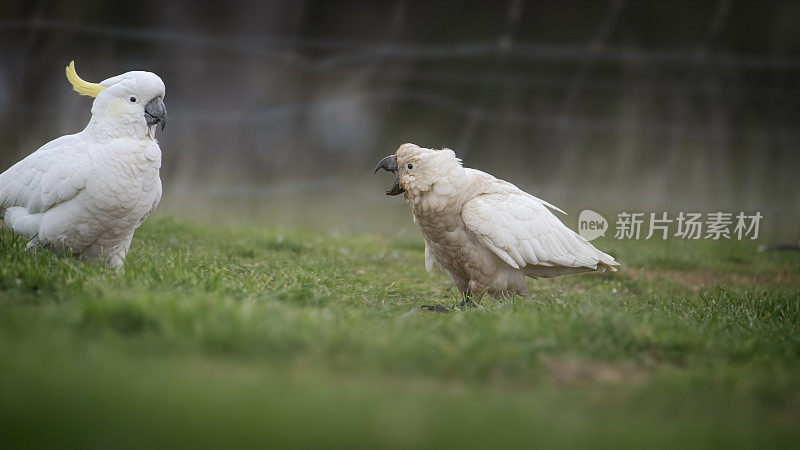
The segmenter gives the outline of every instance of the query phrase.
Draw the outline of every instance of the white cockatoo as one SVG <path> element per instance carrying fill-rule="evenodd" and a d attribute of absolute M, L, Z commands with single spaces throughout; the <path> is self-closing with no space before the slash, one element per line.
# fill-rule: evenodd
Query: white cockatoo
<path fill-rule="evenodd" d="M 470 299 L 479 300 L 484 293 L 494 296 L 510 293 L 527 294 L 525 278 L 552 277 L 579 272 L 613 270 L 619 265 L 611 256 L 597 249 L 585 239 L 565 226 L 548 208 L 563 212 L 554 206 L 523 191 L 512 184 L 475 169 L 464 168 L 451 149 L 433 150 L 405 143 L 396 152 L 380 161 L 375 170 L 382 169 L 396 173 L 396 181 L 387 195 L 404 194 L 405 200 L 410 204 L 414 220 L 424 235 L 426 268 L 430 271 L 437 264 L 448 272 L 453 282 L 464 297 L 462 304 L 469 304 Z"/>
<path fill-rule="evenodd" d="M 48 143 L 0 175 L 0 216 L 13 231 L 28 238 L 27 249 L 47 248 L 61 255 L 70 255 L 90 261 L 101 261 L 110 268 L 118 268 L 123 266 L 135 229 L 141 225 L 158 204 L 162 193 L 159 171 L 161 164 L 161 151 L 155 136 L 157 123 L 164 127 L 167 115 L 164 103 L 165 85 L 158 76 L 150 72 L 134 71 L 107 79 L 98 84 L 83 81 L 77 74 L 72 61 L 66 70 L 68 80 L 79 94 L 94 97 L 90 121 L 84 130 L 76 134 L 63 136 Z"/>

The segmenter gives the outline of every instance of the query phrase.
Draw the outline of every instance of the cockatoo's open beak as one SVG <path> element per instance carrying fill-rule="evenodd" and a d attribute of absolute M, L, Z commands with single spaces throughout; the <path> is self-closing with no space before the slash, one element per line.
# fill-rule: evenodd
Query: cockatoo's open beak
<path fill-rule="evenodd" d="M 398 170 L 397 159 L 396 155 L 389 155 L 381 160 L 376 167 L 374 171 L 374 175 L 380 169 L 392 172 L 396 174 Z M 399 181 L 400 180 L 396 179 L 394 184 L 390 190 L 385 192 L 388 195 L 398 195 L 404 192 L 403 188 L 399 186 Z"/>
<path fill-rule="evenodd" d="M 379 169 L 383 169 L 395 173 L 397 172 L 398 168 L 396 155 L 389 155 L 384 158 L 379 162 L 374 171 L 374 175 Z"/>
<path fill-rule="evenodd" d="M 167 114 L 166 108 L 162 98 L 160 97 L 156 97 L 147 104 L 145 108 L 145 116 L 148 127 L 161 123 L 161 129 L 163 130 L 166 124 Z"/>

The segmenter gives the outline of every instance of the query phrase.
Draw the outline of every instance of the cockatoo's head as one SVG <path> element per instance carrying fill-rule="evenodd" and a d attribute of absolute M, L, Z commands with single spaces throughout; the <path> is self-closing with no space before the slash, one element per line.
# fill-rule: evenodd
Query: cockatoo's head
<path fill-rule="evenodd" d="M 165 86 L 162 80 L 154 73 L 142 71 L 133 71 L 109 78 L 99 83 L 92 83 L 82 80 L 75 71 L 74 60 L 66 69 L 66 74 L 75 91 L 81 94 L 95 98 L 92 108 L 92 119 L 90 123 L 102 124 L 102 129 L 110 135 L 143 138 L 147 136 L 153 139 L 157 123 L 161 123 L 162 130 L 166 126 L 167 112 L 163 99 L 165 95 Z"/>
<path fill-rule="evenodd" d="M 460 159 L 456 157 L 454 152 L 448 149 L 436 150 L 420 147 L 414 144 L 407 143 L 400 146 L 396 153 L 388 156 L 381 160 L 375 170 L 383 169 L 395 173 L 397 178 L 391 189 L 385 193 L 389 195 L 397 195 L 406 191 L 407 195 L 417 196 L 432 189 L 439 183 L 450 181 L 457 175 L 464 174 Z"/>

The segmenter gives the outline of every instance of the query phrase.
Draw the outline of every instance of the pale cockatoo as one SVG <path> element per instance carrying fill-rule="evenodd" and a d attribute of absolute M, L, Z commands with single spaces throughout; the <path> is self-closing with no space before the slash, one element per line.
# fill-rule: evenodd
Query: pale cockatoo
<path fill-rule="evenodd" d="M 436 263 L 448 272 L 453 282 L 464 298 L 463 306 L 473 299 L 479 300 L 484 293 L 495 296 L 511 293 L 527 294 L 525 278 L 552 277 L 579 272 L 613 270 L 619 265 L 611 256 L 597 249 L 585 239 L 565 226 L 548 208 L 562 211 L 548 203 L 524 192 L 512 184 L 475 169 L 464 168 L 451 149 L 433 150 L 405 143 L 395 153 L 384 158 L 374 170 L 383 169 L 396 174 L 396 181 L 387 195 L 404 194 L 405 200 L 410 204 L 414 220 L 424 236 L 426 269 L 430 272 Z"/>
<path fill-rule="evenodd" d="M 110 78 L 97 84 L 84 81 L 77 74 L 72 61 L 66 69 L 67 78 L 79 94 L 94 97 L 89 124 L 79 133 L 60 137 L 46 144 L 0 175 L 0 215 L 8 227 L 29 239 L 27 249 L 47 248 L 61 255 L 70 255 L 90 261 L 101 261 L 111 269 L 123 266 L 135 229 L 141 225 L 158 204 L 162 193 L 159 171 L 161 164 L 161 151 L 155 136 L 157 124 L 161 122 L 163 130 L 167 115 L 164 103 L 165 85 L 158 76 L 150 72 L 134 71 Z"/>

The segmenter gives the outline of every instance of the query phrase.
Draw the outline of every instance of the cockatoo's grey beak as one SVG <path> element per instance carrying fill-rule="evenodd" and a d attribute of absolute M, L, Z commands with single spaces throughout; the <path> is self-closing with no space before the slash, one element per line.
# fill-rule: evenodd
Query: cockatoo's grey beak
<path fill-rule="evenodd" d="M 397 172 L 398 168 L 396 155 L 389 155 L 384 158 L 379 162 L 374 171 L 374 175 L 379 169 L 383 169 L 395 173 Z"/>
<path fill-rule="evenodd" d="M 156 97 L 147 104 L 145 108 L 145 116 L 148 127 L 160 123 L 162 131 L 166 126 L 167 113 L 166 108 L 162 98 L 160 97 Z"/>
<path fill-rule="evenodd" d="M 398 168 L 396 155 L 389 155 L 381 160 L 376 167 L 374 171 L 374 175 L 379 169 L 383 169 L 397 174 Z M 396 179 L 394 184 L 390 190 L 385 192 L 388 195 L 398 195 L 404 192 L 403 188 L 399 186 L 399 181 L 400 180 Z"/>
<path fill-rule="evenodd" d="M 400 187 L 399 184 L 399 180 L 396 179 L 391 189 L 387 191 L 386 190 L 386 195 L 390 195 L 395 196 L 393 195 L 398 195 L 404 192 L 404 188 Z"/>

